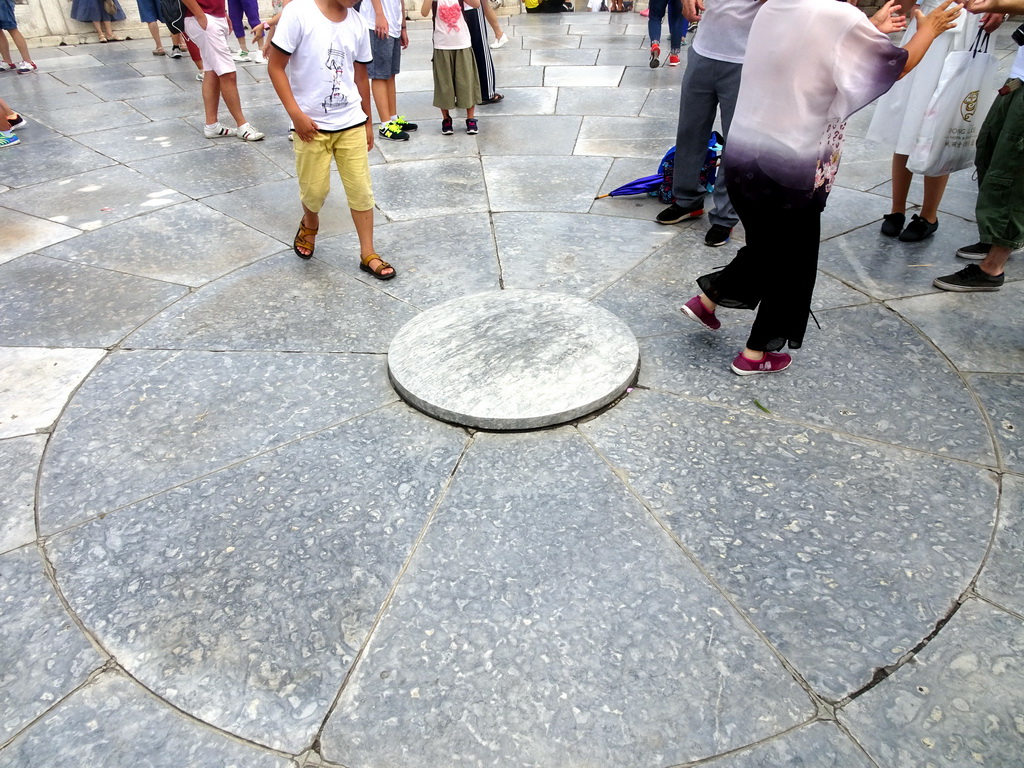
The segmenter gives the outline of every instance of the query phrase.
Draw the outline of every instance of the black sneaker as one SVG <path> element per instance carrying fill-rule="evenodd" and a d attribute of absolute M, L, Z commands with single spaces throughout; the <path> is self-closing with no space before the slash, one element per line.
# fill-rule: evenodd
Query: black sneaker
<path fill-rule="evenodd" d="M 974 260 L 981 260 L 986 257 L 991 247 L 991 244 L 980 242 L 960 248 L 956 251 L 956 256 L 963 259 Z"/>
<path fill-rule="evenodd" d="M 701 201 L 689 208 L 684 208 L 675 203 L 673 203 L 656 216 L 656 222 L 667 225 L 674 224 L 688 218 L 696 218 L 704 214 L 703 201 Z"/>
<path fill-rule="evenodd" d="M 911 221 L 899 236 L 899 240 L 903 242 L 916 242 L 921 241 L 932 235 L 938 229 L 938 222 L 931 223 L 916 214 L 911 217 Z"/>
<path fill-rule="evenodd" d="M 399 129 L 408 133 L 415 132 L 418 128 L 418 124 L 410 122 L 403 116 L 399 115 L 396 119 L 390 122 L 398 125 Z"/>
<path fill-rule="evenodd" d="M 998 291 L 1004 283 L 1004 274 L 994 277 L 982 271 L 978 265 L 970 264 L 963 269 L 953 274 L 933 279 L 933 286 L 948 291 L 965 292 Z"/>
<path fill-rule="evenodd" d="M 713 224 L 707 233 L 704 241 L 706 246 L 716 247 L 721 246 L 729 242 L 732 229 L 718 224 Z"/>
<path fill-rule="evenodd" d="M 897 212 L 888 214 L 883 217 L 883 222 L 881 226 L 881 234 L 888 237 L 896 237 L 900 235 L 904 227 L 906 218 L 904 213 Z"/>
<path fill-rule="evenodd" d="M 408 141 L 410 137 L 408 133 L 401 129 L 395 121 L 391 121 L 385 125 L 382 125 L 378 131 L 378 136 L 382 139 L 394 141 Z"/>
<path fill-rule="evenodd" d="M 473 118 L 467 118 L 466 121 L 466 133 L 470 135 L 478 134 L 479 130 L 478 123 L 477 119 Z"/>
<path fill-rule="evenodd" d="M 453 122 L 451 118 L 448 118 L 443 118 L 442 121 L 441 133 L 444 135 L 453 135 Z"/>

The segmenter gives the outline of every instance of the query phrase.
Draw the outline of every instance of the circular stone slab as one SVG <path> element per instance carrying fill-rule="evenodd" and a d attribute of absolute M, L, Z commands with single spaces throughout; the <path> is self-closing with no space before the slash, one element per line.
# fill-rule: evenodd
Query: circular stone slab
<path fill-rule="evenodd" d="M 402 398 L 428 415 L 461 425 L 494 430 L 526 430 L 568 422 L 604 406 L 621 395 L 634 380 L 639 368 L 638 341 L 626 324 L 607 311 L 579 298 L 545 292 L 521 290 L 496 290 L 452 300 L 424 312 L 402 327 L 389 346 L 388 363 L 391 380 Z"/>

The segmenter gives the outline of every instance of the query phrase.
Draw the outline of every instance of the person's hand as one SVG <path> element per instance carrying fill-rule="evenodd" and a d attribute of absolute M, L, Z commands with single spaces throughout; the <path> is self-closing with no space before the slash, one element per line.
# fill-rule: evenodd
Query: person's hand
<path fill-rule="evenodd" d="M 377 37 L 382 40 L 388 36 L 389 25 L 387 19 L 382 16 L 377 16 L 375 22 L 375 32 Z"/>
<path fill-rule="evenodd" d="M 302 112 L 297 115 L 292 117 L 294 131 L 301 141 L 306 142 L 312 141 L 318 133 L 318 126 L 314 120 Z"/>
<path fill-rule="evenodd" d="M 1007 18 L 1005 14 L 997 13 L 984 13 L 980 20 L 979 25 L 983 31 L 990 33 L 994 32 Z"/>
<path fill-rule="evenodd" d="M 265 30 L 262 23 L 256 26 L 252 31 L 253 33 L 252 44 L 257 45 L 262 48 L 262 41 L 265 36 Z"/>
<path fill-rule="evenodd" d="M 401 31 L 400 38 L 400 46 L 402 50 L 408 49 L 409 41 L 407 29 L 403 26 Z"/>
<path fill-rule="evenodd" d="M 979 14 L 996 13 L 996 8 L 999 4 L 998 0 L 967 0 L 966 5 L 968 12 L 975 14 Z M 999 13 L 1001 18 L 1003 13 Z"/>
<path fill-rule="evenodd" d="M 195 16 L 196 21 L 202 30 L 206 30 L 208 26 L 208 18 L 204 11 L 200 16 Z"/>
<path fill-rule="evenodd" d="M 899 13 L 901 6 L 894 4 L 894 0 L 888 0 L 871 18 L 871 22 L 884 34 L 888 34 L 906 29 L 907 25 L 906 16 Z"/>
<path fill-rule="evenodd" d="M 374 125 L 372 119 L 368 118 L 366 124 L 367 150 L 368 152 L 372 150 L 374 145 Z"/>
<path fill-rule="evenodd" d="M 691 23 L 699 22 L 701 15 L 705 9 L 705 5 L 704 0 L 682 0 L 682 4 L 683 16 Z"/>
<path fill-rule="evenodd" d="M 914 14 L 918 30 L 930 33 L 934 39 L 956 25 L 956 20 L 960 15 L 963 8 L 963 4 L 955 3 L 950 0 L 946 0 L 926 15 L 919 8 L 915 8 Z"/>

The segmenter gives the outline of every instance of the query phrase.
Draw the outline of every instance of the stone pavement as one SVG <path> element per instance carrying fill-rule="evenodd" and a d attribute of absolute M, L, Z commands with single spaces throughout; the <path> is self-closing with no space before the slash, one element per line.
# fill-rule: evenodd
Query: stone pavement
<path fill-rule="evenodd" d="M 257 144 L 202 138 L 199 87 L 190 62 L 151 57 L 149 41 L 38 50 L 39 74 L 0 76 L 0 94 L 31 120 L 0 160 L 0 767 L 539 766 L 843 766 L 1024 766 L 1024 400 L 1023 265 L 1011 259 L 1010 280 L 998 294 L 939 294 L 930 279 L 958 269 L 954 248 L 976 240 L 970 171 L 952 178 L 935 238 L 903 245 L 877 234 L 887 204 L 888 154 L 861 139 L 869 115 L 858 114 L 825 222 L 814 326 L 787 374 L 739 379 L 728 370 L 751 316 L 727 311 L 719 334 L 708 334 L 678 313 L 696 275 L 728 261 L 743 237 L 715 251 L 702 245 L 706 221 L 662 228 L 652 198 L 593 198 L 654 168 L 673 139 L 681 69 L 648 69 L 643 20 L 630 13 L 513 17 L 511 43 L 495 55 L 504 103 L 481 108 L 480 135 L 443 137 L 431 102 L 429 23 L 417 20 L 399 81 L 401 111 L 422 125 L 412 141 L 373 150 L 379 249 L 398 266 L 399 278 L 382 284 L 357 270 L 357 245 L 340 191 L 330 200 L 313 261 L 299 261 L 289 248 L 299 217 L 286 120 L 261 66 L 241 70 L 243 106 L 269 138 Z M 387 344 L 404 322 L 447 300 L 498 288 L 547 290 L 584 298 L 624 319 L 640 341 L 639 384 L 615 405 L 571 425 L 527 433 L 477 433 L 433 420 L 400 401 L 386 379 Z"/>

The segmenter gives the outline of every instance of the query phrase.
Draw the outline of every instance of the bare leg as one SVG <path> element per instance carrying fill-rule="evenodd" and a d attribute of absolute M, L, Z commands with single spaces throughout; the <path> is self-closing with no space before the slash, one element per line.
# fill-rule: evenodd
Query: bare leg
<path fill-rule="evenodd" d="M 100 21 L 93 21 L 92 23 L 97 34 L 101 41 L 106 39 L 108 35 L 101 26 Z"/>
<path fill-rule="evenodd" d="M 0 30 L 0 59 L 7 63 L 13 63 L 10 58 L 10 50 L 4 30 Z"/>
<path fill-rule="evenodd" d="M 978 264 L 982 271 L 991 276 L 996 277 L 1003 274 L 1003 269 L 1008 260 L 1011 253 L 1011 249 L 1003 246 L 991 245 L 988 255 Z"/>
<path fill-rule="evenodd" d="M 467 110 L 467 119 L 473 119 L 475 115 L 475 106 L 470 106 Z"/>
<path fill-rule="evenodd" d="M 106 35 L 107 39 L 112 39 L 114 36 L 112 28 L 112 25 L 110 21 L 103 21 L 102 24 L 105 30 Z"/>
<path fill-rule="evenodd" d="M 245 35 L 237 38 L 236 39 L 238 43 L 240 51 L 248 51 Z"/>
<path fill-rule="evenodd" d="M 948 174 L 940 176 L 924 176 L 924 198 L 921 210 L 920 216 L 930 223 L 934 223 L 937 219 L 937 212 L 949 178 Z"/>
<path fill-rule="evenodd" d="M 221 78 L 211 71 L 204 74 L 204 78 L 202 84 L 202 92 L 205 115 L 205 120 L 207 125 L 212 125 L 218 122 L 218 111 L 221 94 L 221 86 L 220 82 Z"/>
<path fill-rule="evenodd" d="M 393 113 L 390 110 L 387 88 L 387 81 L 380 79 L 371 79 L 370 82 L 373 98 L 381 123 L 385 124 L 389 122 L 390 118 Z"/>
<path fill-rule="evenodd" d="M 318 230 L 319 226 L 319 216 L 318 212 L 314 212 L 304 205 L 302 205 L 304 214 L 302 220 L 302 225 L 310 229 Z M 302 253 L 307 254 L 308 249 L 300 246 L 296 246 Z M 309 236 L 310 242 L 314 242 L 316 235 Z"/>
<path fill-rule="evenodd" d="M 223 100 L 225 105 L 239 127 L 243 125 L 247 122 L 242 110 L 237 85 L 237 76 L 235 72 L 230 72 L 218 77 L 220 95 Z"/>
<path fill-rule="evenodd" d="M 395 77 L 394 75 L 387 80 L 387 90 L 389 113 L 389 117 L 398 115 L 397 104 L 397 97 L 396 90 Z"/>
<path fill-rule="evenodd" d="M 907 201 L 913 175 L 907 168 L 908 155 L 893 154 L 891 168 L 892 176 L 892 213 L 906 213 Z"/>
<path fill-rule="evenodd" d="M 353 222 L 355 226 L 360 246 L 360 254 L 361 260 L 364 260 L 372 254 L 376 252 L 373 243 L 373 220 L 374 212 L 372 208 L 365 211 L 358 211 L 350 209 Z"/>
<path fill-rule="evenodd" d="M 26 41 L 20 30 L 17 29 L 13 30 L 8 30 L 12 40 L 15 44 L 23 61 L 31 62 L 29 49 Z"/>
<path fill-rule="evenodd" d="M 156 50 L 162 50 L 162 46 L 158 24 L 156 21 L 147 23 L 151 35 L 154 41 Z"/>
<path fill-rule="evenodd" d="M 481 0 L 481 2 L 485 18 L 492 30 L 496 39 L 500 38 L 503 33 L 502 29 L 498 20 L 497 15 L 488 0 Z"/>

